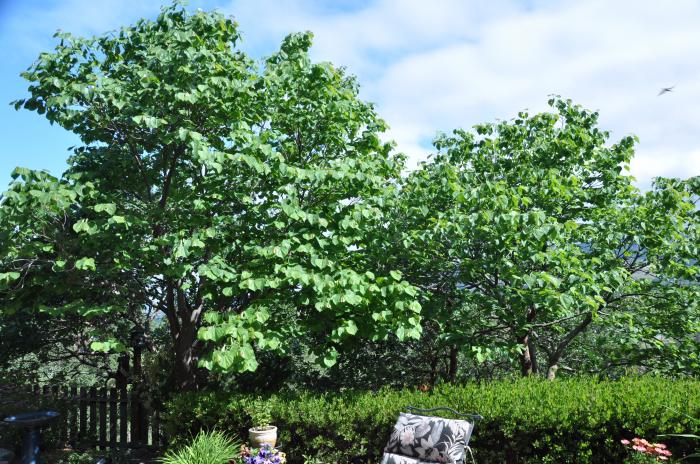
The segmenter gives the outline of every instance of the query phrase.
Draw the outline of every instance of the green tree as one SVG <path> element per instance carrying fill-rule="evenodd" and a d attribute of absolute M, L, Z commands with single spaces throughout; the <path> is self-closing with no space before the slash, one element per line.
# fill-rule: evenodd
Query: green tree
<path fill-rule="evenodd" d="M 395 254 L 404 258 L 396 263 L 412 283 L 426 292 L 430 299 L 424 306 L 424 316 L 440 335 L 443 356 L 450 357 L 447 378 L 454 378 L 460 351 L 479 362 L 506 357 L 518 360 L 523 376 L 541 372 L 553 379 L 571 345 L 593 326 L 607 326 L 628 349 L 616 354 L 637 363 L 653 350 L 675 355 L 671 360 L 685 359 L 687 371 L 698 372 L 697 339 L 692 337 L 699 329 L 698 290 L 699 220 L 697 206 L 699 178 L 684 181 L 659 179 L 649 193 L 641 193 L 631 185 L 632 178 L 622 172 L 633 156 L 634 138 L 628 136 L 611 145 L 607 143 L 608 133 L 597 128 L 597 115 L 558 98 L 549 102 L 556 112 L 531 115 L 521 113 L 511 121 L 476 126 L 474 132 L 461 131 L 436 139 L 437 156 L 407 178 L 399 208 L 392 214 Z"/>
<path fill-rule="evenodd" d="M 44 173 L 18 169 L 0 208 L 0 307 L 4 311 L 42 311 L 128 321 L 143 313 L 165 315 L 173 342 L 175 373 L 178 388 L 194 388 L 198 363 L 212 369 L 244 371 L 256 369 L 256 350 L 283 350 L 288 339 L 311 332 L 326 336 L 316 348 L 317 359 L 330 367 L 344 346 L 358 337 L 382 339 L 395 332 L 400 338 L 420 335 L 420 305 L 415 301 L 416 291 L 399 273 L 376 264 L 370 251 L 385 240 L 384 191 L 394 187 L 404 162 L 378 136 L 386 128 L 370 104 L 358 100 L 357 82 L 329 64 L 310 62 L 311 33 L 288 35 L 279 51 L 259 66 L 237 48 L 239 35 L 236 23 L 217 13 L 191 13 L 176 5 L 165 8 L 156 20 L 142 20 L 118 31 L 88 40 L 61 33 L 55 51 L 43 54 L 25 74 L 31 95 L 14 105 L 34 111 L 81 137 L 83 144 L 75 149 L 67 171 L 59 180 Z M 295 308 L 294 318 L 275 318 L 276 310 Z M 116 342 L 94 345 L 102 349 L 113 348 L 125 333 L 112 331 Z"/>

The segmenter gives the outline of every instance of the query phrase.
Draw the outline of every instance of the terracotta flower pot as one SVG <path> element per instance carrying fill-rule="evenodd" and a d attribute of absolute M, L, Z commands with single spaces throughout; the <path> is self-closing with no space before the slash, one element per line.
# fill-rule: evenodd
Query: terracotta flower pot
<path fill-rule="evenodd" d="M 266 444 L 270 445 L 271 447 L 275 447 L 277 436 L 277 426 L 267 426 L 265 427 L 253 427 L 249 429 L 249 438 L 251 446 L 258 448 Z"/>

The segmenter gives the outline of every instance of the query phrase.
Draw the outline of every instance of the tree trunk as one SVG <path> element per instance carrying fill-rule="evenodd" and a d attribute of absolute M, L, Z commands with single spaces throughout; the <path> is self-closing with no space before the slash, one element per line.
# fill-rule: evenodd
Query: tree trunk
<path fill-rule="evenodd" d="M 528 349 L 530 357 L 530 360 L 532 368 L 532 374 L 539 374 L 539 368 L 537 352 L 535 343 L 531 334 L 528 338 Z"/>
<path fill-rule="evenodd" d="M 534 367 L 535 363 L 533 359 L 534 350 L 531 350 L 530 343 L 530 333 L 527 334 L 519 340 L 523 347 L 523 350 L 520 358 L 521 368 L 521 373 L 523 377 L 527 377 L 533 375 L 535 371 Z"/>
<path fill-rule="evenodd" d="M 458 370 L 458 347 L 455 346 L 450 349 L 449 360 L 448 380 L 453 383 L 456 379 L 456 375 Z"/>
<path fill-rule="evenodd" d="M 558 369 L 558 364 L 567 348 L 576 337 L 581 333 L 585 331 L 592 321 L 592 313 L 588 313 L 577 326 L 574 327 L 559 343 L 554 351 L 550 355 L 548 359 L 547 380 L 554 380 Z"/>
<path fill-rule="evenodd" d="M 438 369 L 439 357 L 438 355 L 434 355 L 432 359 L 431 366 L 431 370 L 429 380 L 429 384 L 431 388 L 434 387 L 437 381 Z"/>
<path fill-rule="evenodd" d="M 532 329 L 529 329 L 527 333 L 517 341 L 522 345 L 523 349 L 521 356 L 521 373 L 523 377 L 527 377 L 537 373 L 537 361 L 536 350 L 532 338 Z M 536 319 L 537 312 L 535 307 L 529 307 L 527 314 L 527 322 L 531 323 Z"/>
<path fill-rule="evenodd" d="M 117 370 L 115 374 L 115 378 L 116 386 L 119 389 L 125 388 L 127 387 L 130 374 L 129 369 L 129 355 L 123 352 L 119 357 Z"/>
<path fill-rule="evenodd" d="M 166 290 L 166 314 L 174 347 L 174 361 L 173 365 L 175 388 L 185 391 L 193 390 L 197 388 L 198 357 L 196 353 L 197 339 L 197 331 L 202 310 L 201 306 L 195 310 L 191 311 L 183 293 L 170 281 Z"/>
<path fill-rule="evenodd" d="M 180 390 L 187 391 L 193 390 L 197 388 L 197 363 L 198 359 L 195 353 L 195 345 L 197 341 L 195 324 L 189 321 L 181 321 L 181 326 L 179 332 L 175 337 L 175 353 L 174 372 L 175 388 Z"/>

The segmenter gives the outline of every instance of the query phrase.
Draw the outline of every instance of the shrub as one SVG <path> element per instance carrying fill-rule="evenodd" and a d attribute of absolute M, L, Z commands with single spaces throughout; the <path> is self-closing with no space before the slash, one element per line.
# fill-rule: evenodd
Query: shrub
<path fill-rule="evenodd" d="M 692 429 L 693 417 L 700 416 L 700 381 L 649 377 L 602 381 L 585 378 L 550 381 L 534 379 L 500 381 L 486 384 L 442 385 L 429 392 L 385 389 L 375 392 L 350 391 L 332 394 L 299 393 L 274 395 L 267 398 L 274 423 L 279 427 L 281 448 L 286 452 L 290 463 L 302 462 L 302 456 L 320 462 L 375 462 L 381 454 L 398 413 L 408 405 L 423 407 L 448 406 L 461 411 L 480 413 L 486 418 L 477 425 L 471 444 L 479 463 L 599 463 L 622 462 L 627 452 L 619 440 L 639 436 L 653 437 L 662 433 L 677 433 Z M 218 391 L 180 394 L 168 403 L 165 422 L 167 433 L 175 443 L 200 430 L 219 429 L 242 435 L 251 424 L 245 408 L 253 401 L 252 397 Z M 690 445 L 679 440 L 667 440 L 669 447 L 678 458 L 690 451 Z"/>
<path fill-rule="evenodd" d="M 271 405 L 266 401 L 258 398 L 245 408 L 245 412 L 250 416 L 253 427 L 260 429 L 265 429 L 272 423 L 271 410 Z"/>
<path fill-rule="evenodd" d="M 177 450 L 167 452 L 164 457 L 158 461 L 163 464 L 227 464 L 238 455 L 241 444 L 229 436 L 219 431 L 213 430 L 198 433 L 194 439 L 189 443 Z"/>
<path fill-rule="evenodd" d="M 58 464 L 93 464 L 96 462 L 96 458 L 93 453 L 87 452 L 73 452 L 55 462 Z"/>

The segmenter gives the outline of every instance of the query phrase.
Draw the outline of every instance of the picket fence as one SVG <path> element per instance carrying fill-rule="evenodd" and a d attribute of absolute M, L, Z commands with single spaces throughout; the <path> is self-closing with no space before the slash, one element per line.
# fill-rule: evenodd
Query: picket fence
<path fill-rule="evenodd" d="M 151 408 L 133 389 L 121 388 L 111 388 L 35 385 L 30 388 L 41 404 L 56 404 L 60 409 L 62 415 L 51 424 L 51 435 L 74 448 L 95 448 L 99 449 L 120 448 L 136 449 L 141 448 L 160 449 L 164 443 L 161 428 L 160 414 L 157 408 Z"/>

